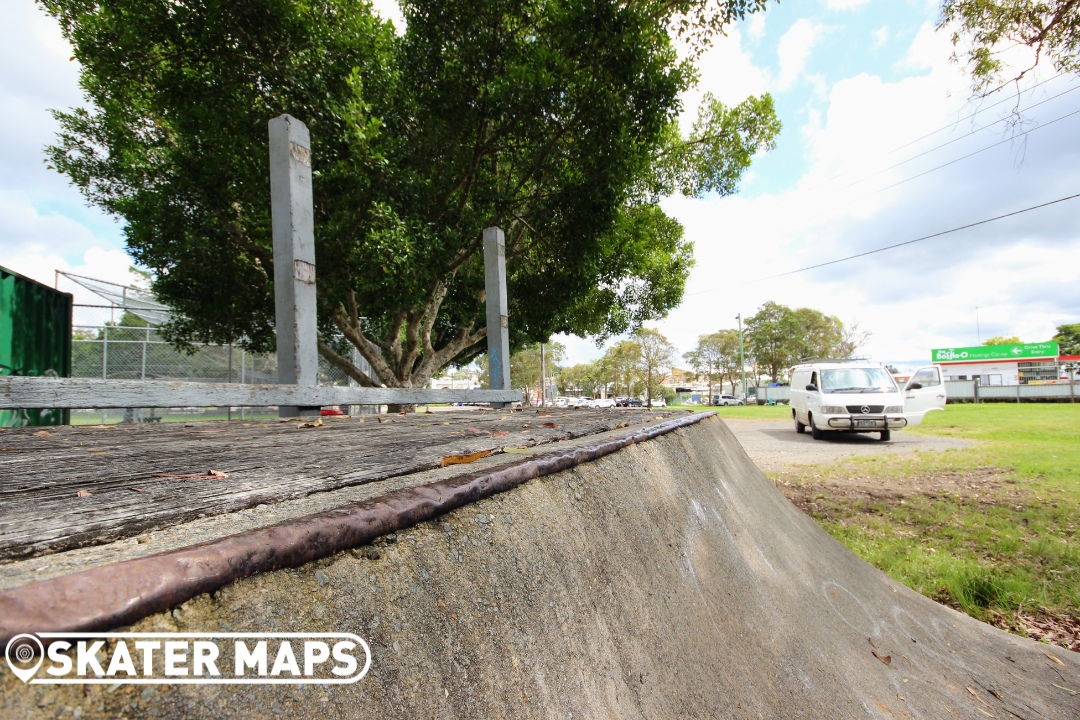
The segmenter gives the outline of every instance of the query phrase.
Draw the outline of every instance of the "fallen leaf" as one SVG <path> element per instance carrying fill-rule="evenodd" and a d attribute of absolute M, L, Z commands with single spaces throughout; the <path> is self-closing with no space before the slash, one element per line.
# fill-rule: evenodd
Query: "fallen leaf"
<path fill-rule="evenodd" d="M 535 451 L 529 448 L 523 447 L 512 447 L 508 446 L 503 448 L 503 453 L 518 454 L 529 455 L 534 454 Z"/>
<path fill-rule="evenodd" d="M 887 655 L 879 654 L 876 650 L 872 650 L 872 654 L 883 663 L 886 665 L 891 665 L 891 656 Z"/>
<path fill-rule="evenodd" d="M 50 437 L 54 434 L 46 430 L 43 430 L 32 433 L 32 437 Z"/>
<path fill-rule="evenodd" d="M 479 428 L 470 427 L 467 432 L 477 435 L 489 435 L 490 431 L 478 429 Z"/>
<path fill-rule="evenodd" d="M 628 427 L 629 423 L 628 422 L 624 422 L 616 425 L 614 429 L 620 429 Z"/>
<path fill-rule="evenodd" d="M 18 490 L 23 490 L 32 489 L 33 486 L 30 484 L 26 484 L 19 486 Z"/>
<path fill-rule="evenodd" d="M 220 478 L 227 478 L 228 476 L 227 474 L 221 471 L 211 469 L 206 472 L 209 477 Z"/>
<path fill-rule="evenodd" d="M 88 497 L 92 495 L 91 491 L 85 490 L 79 490 L 76 494 L 77 497 Z"/>
<path fill-rule="evenodd" d="M 508 435 L 510 433 L 507 431 L 498 431 L 494 433 L 493 432 L 493 437 L 499 437 Z"/>
<path fill-rule="evenodd" d="M 133 491 L 141 493 L 145 492 L 144 488 L 134 487 L 129 488 Z"/>
<path fill-rule="evenodd" d="M 1065 665 L 1060 659 L 1048 652 L 1044 650 L 1044 654 L 1054 662 L 1061 666 Z"/>
<path fill-rule="evenodd" d="M 559 426 L 555 423 L 551 422 L 546 422 L 541 424 L 541 427 L 556 428 Z"/>
<path fill-rule="evenodd" d="M 458 455 L 451 455 L 442 458 L 441 463 L 442 467 L 458 464 L 468 464 L 476 461 L 491 454 L 492 449 L 478 451 L 473 453 Z"/>
<path fill-rule="evenodd" d="M 297 425 L 297 428 L 308 428 L 321 427 L 323 424 L 321 417 L 314 420 L 315 421 L 302 422 Z"/>

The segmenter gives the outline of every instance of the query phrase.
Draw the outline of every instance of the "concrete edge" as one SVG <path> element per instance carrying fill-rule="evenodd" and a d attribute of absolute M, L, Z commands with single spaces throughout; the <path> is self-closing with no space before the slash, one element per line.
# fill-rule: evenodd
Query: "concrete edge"
<path fill-rule="evenodd" d="M 554 452 L 488 472 L 466 474 L 426 485 L 399 490 L 372 499 L 183 548 L 112 564 L 0 592 L 0 643 L 20 633 L 100 631 L 126 625 L 256 573 L 299 566 L 351 548 L 362 546 L 385 534 L 407 528 L 466 505 L 512 489 L 532 479 L 560 472 L 717 415 L 706 411 L 674 419 L 594 445 L 586 445 L 567 452 Z"/>

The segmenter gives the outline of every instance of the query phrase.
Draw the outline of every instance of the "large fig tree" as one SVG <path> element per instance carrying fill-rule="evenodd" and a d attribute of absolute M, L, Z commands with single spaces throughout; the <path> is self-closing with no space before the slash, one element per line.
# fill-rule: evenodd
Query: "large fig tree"
<path fill-rule="evenodd" d="M 679 223 L 664 213 L 657 202 L 667 194 L 732 193 L 755 153 L 770 148 L 780 127 L 767 94 L 728 108 L 708 96 L 690 134 L 679 132 L 680 96 L 696 82 L 693 60 L 712 34 L 748 12 L 760 10 L 765 0 L 402 0 L 406 26 L 400 35 L 360 0 L 40 0 L 74 46 L 88 107 L 55 112 L 62 129 L 48 157 L 95 204 L 122 219 L 129 253 L 154 275 L 153 290 L 178 312 L 166 330 L 177 343 L 239 341 L 255 351 L 274 347 L 274 315 L 266 121 L 286 112 L 308 123 L 312 136 L 321 353 L 365 385 L 423 386 L 440 367 L 469 360 L 485 349 L 481 229 L 495 225 L 506 230 L 512 344 L 516 347 L 562 332 L 601 336 L 631 330 L 679 304 L 693 255 Z M 346 360 L 349 342 L 370 362 L 374 376 L 365 375 Z"/>

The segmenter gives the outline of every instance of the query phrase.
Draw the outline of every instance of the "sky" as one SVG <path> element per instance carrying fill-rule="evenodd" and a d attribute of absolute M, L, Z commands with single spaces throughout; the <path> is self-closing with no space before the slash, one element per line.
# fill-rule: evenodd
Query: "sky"
<path fill-rule="evenodd" d="M 808 0 L 775 4 L 732 27 L 700 61 L 700 85 L 683 100 L 688 125 L 705 91 L 732 105 L 751 95 L 771 92 L 784 127 L 775 150 L 756 159 L 735 196 L 665 199 L 664 210 L 681 221 L 697 257 L 682 305 L 653 324 L 682 352 L 692 350 L 700 335 L 737 326 L 736 316 L 750 317 L 767 301 L 819 310 L 871 334 L 860 354 L 907 368 L 929 363 L 931 348 L 975 345 L 990 337 L 1015 335 L 1028 342 L 1048 341 L 1058 324 L 1080 322 L 1080 198 L 918 242 L 910 241 L 1080 193 L 1080 79 L 1041 66 L 1026 76 L 1020 93 L 1014 88 L 977 103 L 970 100 L 969 81 L 950 57 L 952 49 L 947 33 L 935 30 L 938 4 L 929 0 Z M 0 24 L 0 108 L 0 265 L 51 285 L 57 269 L 120 283 L 132 283 L 120 222 L 89 206 L 65 178 L 46 166 L 43 150 L 58 129 L 48 111 L 81 105 L 76 65 L 57 27 L 31 0 L 4 0 L 5 23 Z M 589 339 L 562 337 L 570 364 L 598 358 L 603 352 Z M 110 318 L 108 311 L 80 308 L 75 322 L 93 324 Z M 907 245 L 803 272 L 787 273 L 900 243 Z M 62 277 L 59 288 L 76 294 L 76 303 L 101 303 Z M 1024 121 L 1018 128 L 1005 121 L 1018 103 Z M 375 3 L 391 16 L 392 3 Z"/>

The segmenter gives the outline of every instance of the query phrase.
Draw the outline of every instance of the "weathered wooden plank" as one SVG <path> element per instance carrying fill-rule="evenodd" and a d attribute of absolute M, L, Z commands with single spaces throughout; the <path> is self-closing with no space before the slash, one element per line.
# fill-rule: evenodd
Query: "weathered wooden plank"
<path fill-rule="evenodd" d="M 220 406 L 316 406 L 449 403 L 458 402 L 521 402 L 521 392 L 516 390 L 468 390 L 393 388 L 368 388 L 341 386 L 258 385 L 150 380 L 142 381 L 36 377 L 0 377 L 0 409 L 21 408 L 98 408 Z"/>
<path fill-rule="evenodd" d="M 657 415 L 633 410 L 612 411 L 567 411 L 552 413 L 492 411 L 328 418 L 320 428 L 297 422 L 204 423 L 121 426 L 106 428 L 22 428 L 0 431 L 0 561 L 120 539 L 194 519 L 364 483 L 376 482 L 439 466 L 441 457 L 507 446 L 535 446 L 564 439 L 610 432 L 626 422 L 637 427 Z M 184 478 L 177 475 L 206 475 L 210 469 L 226 472 L 227 478 Z"/>

